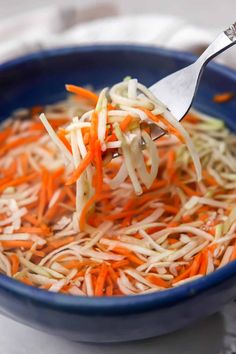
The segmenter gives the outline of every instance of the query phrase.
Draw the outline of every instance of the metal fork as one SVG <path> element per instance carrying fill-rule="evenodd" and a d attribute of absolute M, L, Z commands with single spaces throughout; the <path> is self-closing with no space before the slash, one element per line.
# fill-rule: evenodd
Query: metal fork
<path fill-rule="evenodd" d="M 190 109 L 198 88 L 199 82 L 204 69 L 208 62 L 219 54 L 235 44 L 236 44 L 236 22 L 227 29 L 218 35 L 217 37 L 194 63 L 164 78 L 150 87 L 149 90 L 162 102 L 178 121 L 181 121 Z M 152 140 L 155 140 L 167 133 L 156 124 L 150 123 Z M 120 156 L 119 150 L 112 153 L 112 158 Z M 141 144 L 144 149 L 145 147 L 145 143 L 142 139 Z"/>
<path fill-rule="evenodd" d="M 150 87 L 150 91 L 163 103 L 178 121 L 182 120 L 189 110 L 195 97 L 202 73 L 205 67 L 210 60 L 236 43 L 236 21 L 233 25 L 218 35 L 218 36 L 194 63 L 164 78 Z M 153 126 L 152 133 L 152 139 L 155 140 L 162 136 L 165 132 L 159 128 L 152 125 Z"/>

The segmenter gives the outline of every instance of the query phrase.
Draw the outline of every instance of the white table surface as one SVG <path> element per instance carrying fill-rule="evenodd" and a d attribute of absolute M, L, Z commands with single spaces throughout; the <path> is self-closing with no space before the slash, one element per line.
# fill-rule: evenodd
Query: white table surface
<path fill-rule="evenodd" d="M 0 353 L 3 354 L 158 354 L 236 354 L 236 334 L 235 330 L 236 316 L 236 303 L 226 306 L 224 311 L 195 324 L 188 328 L 169 335 L 141 341 L 117 344 L 90 344 L 70 342 L 66 340 L 45 334 L 24 326 L 6 318 L 0 316 Z"/>
<path fill-rule="evenodd" d="M 17 323 L 0 315 L 0 354 L 158 354 L 236 354 L 236 302 L 228 305 L 219 313 L 186 329 L 180 331 L 166 336 L 143 341 L 129 343 L 108 345 L 93 345 L 70 342 L 61 338 L 57 338 L 37 331 Z M 144 1 L 138 0 L 105 0 L 101 2 L 109 3 L 113 9 L 113 13 L 140 13 L 153 11 L 185 17 L 190 22 L 208 27 L 216 27 L 220 28 L 224 25 L 235 21 L 236 0 L 176 0 L 148 0 Z M 48 0 L 0 0 L 0 19 L 9 17 L 13 14 L 28 10 L 48 4 Z M 100 0 L 67 0 L 67 2 L 78 2 L 85 6 L 91 4 L 98 3 Z M 51 0 L 49 4 L 63 4 L 65 0 Z"/>

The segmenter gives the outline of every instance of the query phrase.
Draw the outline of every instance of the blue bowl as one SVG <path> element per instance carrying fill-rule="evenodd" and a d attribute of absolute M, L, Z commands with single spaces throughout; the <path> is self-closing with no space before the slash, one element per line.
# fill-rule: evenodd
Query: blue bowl
<path fill-rule="evenodd" d="M 162 292 L 136 296 L 109 297 L 103 298 L 75 297 L 52 293 L 28 286 L 2 275 L 0 277 L 0 311 L 7 316 L 25 324 L 43 331 L 77 341 L 96 342 L 110 342 L 135 340 L 165 334 L 181 328 L 201 318 L 211 315 L 236 296 L 236 263 L 234 262 L 208 276 L 182 286 Z M 137 78 L 146 85 L 150 85 L 165 76 L 193 62 L 195 58 L 189 54 L 154 48 L 135 46 L 92 46 L 45 51 L 8 62 L 0 66 L 0 117 L 2 121 L 16 108 L 55 102 L 65 97 L 64 85 L 69 82 L 81 85 L 92 84 L 96 89 L 121 81 L 127 74 Z M 210 64 L 206 70 L 201 82 L 195 104 L 196 108 L 209 114 L 222 118 L 232 130 L 236 130 L 236 121 L 233 117 L 236 113 L 236 99 L 220 105 L 212 102 L 213 94 L 226 91 L 236 91 L 236 72 L 216 64 Z"/>

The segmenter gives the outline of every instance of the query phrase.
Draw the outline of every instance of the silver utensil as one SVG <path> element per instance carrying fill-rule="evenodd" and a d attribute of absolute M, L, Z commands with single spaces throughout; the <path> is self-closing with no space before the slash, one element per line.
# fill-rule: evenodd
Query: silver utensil
<path fill-rule="evenodd" d="M 208 62 L 219 54 L 235 44 L 236 44 L 236 21 L 234 24 L 217 36 L 217 37 L 208 47 L 194 63 L 164 78 L 150 87 L 150 91 L 163 103 L 178 121 L 182 120 L 189 110 L 195 97 L 202 73 Z M 165 133 L 158 128 L 153 127 L 152 134 L 152 139 L 155 140 Z"/>
<path fill-rule="evenodd" d="M 150 87 L 149 89 L 167 108 L 178 121 L 182 120 L 189 110 L 195 97 L 202 73 L 205 67 L 209 61 L 236 43 L 236 22 L 227 29 L 218 35 L 216 39 L 212 42 L 196 61 L 192 64 L 167 76 Z M 155 124 L 150 122 L 152 140 L 155 140 L 164 135 L 166 132 Z M 120 155 L 118 150 L 112 153 L 112 157 L 114 158 Z M 142 147 L 145 148 L 145 144 L 142 140 L 141 143 Z"/>

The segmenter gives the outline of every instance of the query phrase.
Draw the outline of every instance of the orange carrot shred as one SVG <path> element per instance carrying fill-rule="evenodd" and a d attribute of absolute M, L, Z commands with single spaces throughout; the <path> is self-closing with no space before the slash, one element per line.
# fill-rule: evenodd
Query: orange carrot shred
<path fill-rule="evenodd" d="M 208 251 L 206 250 L 205 249 L 202 253 L 201 259 L 201 263 L 199 271 L 199 274 L 206 275 L 208 263 Z"/>
<path fill-rule="evenodd" d="M 106 277 L 108 273 L 108 268 L 106 264 L 104 263 L 103 263 L 100 268 L 100 270 L 97 279 L 95 289 L 95 293 L 94 291 L 95 296 L 102 296 L 104 291 L 104 286 L 106 281 Z"/>
<path fill-rule="evenodd" d="M 76 181 L 81 175 L 89 165 L 92 161 L 93 157 L 93 155 L 91 151 L 88 151 L 85 157 L 74 171 L 69 179 L 66 183 L 66 185 L 70 185 L 76 182 Z"/>
<path fill-rule="evenodd" d="M 17 240 L 13 241 L 1 241 L 2 248 L 3 247 L 6 251 L 6 249 L 21 248 L 21 247 L 25 249 L 30 249 L 32 247 L 33 243 L 32 241 L 24 240 Z"/>
<path fill-rule="evenodd" d="M 92 92 L 84 88 L 78 86 L 72 85 L 66 85 L 66 89 L 67 91 L 75 94 L 82 98 L 88 99 L 89 100 L 94 104 L 96 104 L 98 100 L 98 96 Z"/>
<path fill-rule="evenodd" d="M 35 173 L 35 172 L 25 176 L 19 177 L 8 182 L 0 186 L 0 192 L 1 192 L 7 188 L 10 187 L 17 186 L 26 182 L 28 182 L 34 180 L 38 175 L 38 173 Z"/>
<path fill-rule="evenodd" d="M 193 263 L 191 267 L 190 273 L 190 277 L 192 277 L 198 274 L 200 266 L 201 266 L 201 262 L 202 256 L 200 252 L 197 256 L 195 256 Z"/>
<path fill-rule="evenodd" d="M 170 150 L 168 156 L 168 158 L 166 168 L 168 177 L 170 181 L 171 181 L 175 173 L 174 163 L 175 159 L 175 154 L 174 150 Z"/>
<path fill-rule="evenodd" d="M 11 260 L 12 270 L 12 275 L 14 275 L 18 272 L 19 268 L 19 259 L 17 255 L 15 254 L 13 254 L 9 256 L 10 262 Z"/>
<path fill-rule="evenodd" d="M 125 132 L 128 128 L 130 124 L 133 120 L 133 117 L 129 115 L 127 115 L 122 121 L 120 124 L 120 128 L 122 132 Z"/>
<path fill-rule="evenodd" d="M 61 128 L 57 133 L 57 135 L 62 142 L 68 150 L 68 151 L 72 153 L 72 149 L 71 146 L 65 136 L 65 134 Z"/>
<path fill-rule="evenodd" d="M 232 261 L 236 260 L 236 242 L 235 240 L 234 247 L 230 260 L 231 261 Z"/>
<path fill-rule="evenodd" d="M 168 288 L 169 287 L 169 283 L 157 276 L 152 275 L 148 275 L 146 278 L 148 281 L 156 285 L 157 286 L 164 288 Z"/>
<path fill-rule="evenodd" d="M 148 118 L 157 123 L 162 122 L 165 124 L 169 132 L 169 133 L 173 134 L 183 143 L 185 143 L 185 139 L 184 138 L 164 117 L 160 115 L 156 116 L 150 111 L 147 109 L 143 107 L 137 107 L 141 110 L 145 112 L 148 117 Z"/>
<path fill-rule="evenodd" d="M 24 277 L 23 277 L 19 280 L 22 282 L 27 285 L 33 286 L 33 284 L 28 278 Z"/>
<path fill-rule="evenodd" d="M 191 270 L 191 266 L 188 268 L 179 275 L 176 277 L 175 278 L 172 283 L 174 284 L 185 279 L 189 277 Z"/>
<path fill-rule="evenodd" d="M 235 97 L 235 93 L 231 92 L 226 92 L 218 94 L 217 94 L 213 97 L 213 101 L 217 103 L 224 103 L 229 101 Z"/>
<path fill-rule="evenodd" d="M 113 269 L 121 268 L 125 267 L 129 265 L 129 261 L 127 260 L 121 260 L 123 261 L 118 261 L 113 263 L 112 266 Z"/>
<path fill-rule="evenodd" d="M 43 215 L 48 201 L 47 190 L 48 182 L 48 178 L 49 174 L 47 170 L 44 168 L 42 172 L 42 179 L 41 188 L 39 196 L 38 213 L 38 219 L 41 220 L 42 220 Z"/>
<path fill-rule="evenodd" d="M 31 136 L 23 138 L 18 138 L 10 142 L 5 144 L 4 146 L 0 148 L 0 155 L 4 154 L 5 153 L 14 148 L 18 147 L 22 145 L 24 146 L 24 145 L 37 141 L 39 138 L 38 134 L 37 136 Z"/>
<path fill-rule="evenodd" d="M 103 171 L 102 158 L 101 145 L 99 140 L 97 140 L 95 144 L 95 156 L 94 156 L 96 168 L 96 176 L 95 174 L 96 180 L 96 193 L 101 193 L 103 184 Z"/>

